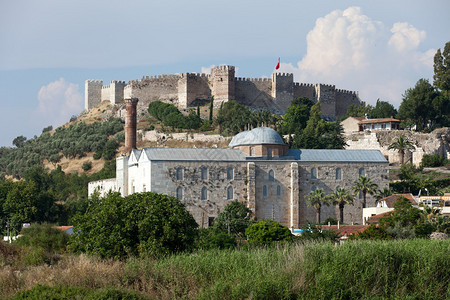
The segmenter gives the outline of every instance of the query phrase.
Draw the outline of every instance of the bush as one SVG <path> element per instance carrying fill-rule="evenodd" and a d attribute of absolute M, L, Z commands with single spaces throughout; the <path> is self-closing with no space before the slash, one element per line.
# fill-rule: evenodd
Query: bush
<path fill-rule="evenodd" d="M 102 156 L 102 152 L 97 152 L 93 154 L 93 159 L 96 160 L 100 159 Z"/>
<path fill-rule="evenodd" d="M 28 246 L 34 248 L 40 248 L 47 252 L 60 253 L 65 252 L 68 242 L 69 238 L 66 233 L 56 228 L 49 224 L 34 224 L 28 228 L 24 228 L 21 232 L 22 236 L 15 241 L 14 244 L 20 246 Z"/>
<path fill-rule="evenodd" d="M 245 232 L 248 237 L 248 242 L 251 244 L 263 245 L 267 245 L 271 244 L 275 242 L 282 242 L 291 241 L 293 236 L 290 231 L 287 227 L 280 224 L 275 221 L 268 219 L 258 221 L 247 228 Z"/>
<path fill-rule="evenodd" d="M 92 162 L 88 161 L 88 162 L 83 163 L 82 168 L 84 171 L 87 171 L 91 169 L 92 167 Z"/>
<path fill-rule="evenodd" d="M 113 193 L 104 198 L 91 200 L 89 214 L 81 214 L 74 218 L 74 225 L 77 229 L 71 236 L 71 244 L 74 250 L 98 255 L 104 258 L 123 258 L 130 255 L 153 256 L 165 255 L 192 249 L 197 236 L 197 224 L 181 202 L 175 197 L 148 192 L 149 193 L 136 193 L 124 198 L 118 193 Z"/>
<path fill-rule="evenodd" d="M 199 229 L 199 237 L 197 243 L 197 248 L 206 250 L 211 249 L 226 249 L 233 248 L 238 244 L 235 237 L 224 232 L 217 231 L 214 227 L 210 227 L 206 229 Z"/>
<path fill-rule="evenodd" d="M 422 165 L 425 167 L 436 167 L 443 166 L 444 161 L 444 157 L 438 154 L 425 154 L 422 159 L 421 165 Z"/>

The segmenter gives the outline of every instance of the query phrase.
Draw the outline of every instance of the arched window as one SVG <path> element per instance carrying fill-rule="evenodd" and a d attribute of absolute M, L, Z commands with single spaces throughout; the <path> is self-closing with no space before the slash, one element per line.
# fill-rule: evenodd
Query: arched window
<path fill-rule="evenodd" d="M 318 188 L 316 186 L 311 186 L 311 191 L 314 191 Z"/>
<path fill-rule="evenodd" d="M 279 184 L 277 187 L 277 196 L 281 196 L 281 187 Z"/>
<path fill-rule="evenodd" d="M 342 170 L 341 168 L 337 168 L 336 170 L 336 174 L 335 179 L 337 180 L 341 180 L 342 178 Z"/>
<path fill-rule="evenodd" d="M 263 197 L 267 197 L 268 191 L 267 192 L 267 187 L 265 184 L 263 187 Z"/>
<path fill-rule="evenodd" d="M 227 170 L 227 180 L 233 180 L 234 176 L 234 171 L 232 167 L 228 167 Z"/>
<path fill-rule="evenodd" d="M 201 191 L 201 200 L 207 200 L 207 188 L 205 187 L 203 187 Z"/>
<path fill-rule="evenodd" d="M 254 156 L 255 155 L 255 151 L 254 147 L 251 147 L 250 150 L 250 156 Z"/>
<path fill-rule="evenodd" d="M 176 191 L 176 197 L 180 200 L 184 199 L 183 198 L 183 189 L 182 187 L 178 187 Z"/>
<path fill-rule="evenodd" d="M 176 180 L 183 180 L 183 169 L 181 168 L 177 168 L 176 171 Z"/>
<path fill-rule="evenodd" d="M 272 157 L 272 149 L 270 148 L 268 148 L 268 157 Z"/>
<path fill-rule="evenodd" d="M 310 175 L 311 175 L 311 179 L 317 179 L 317 169 L 318 168 L 315 167 L 311 168 Z"/>
<path fill-rule="evenodd" d="M 359 177 L 364 176 L 365 176 L 365 169 L 364 168 L 360 168 L 359 171 Z"/>
<path fill-rule="evenodd" d="M 274 179 L 274 172 L 275 171 L 271 170 L 269 172 L 269 181 L 272 181 L 273 183 Z"/>
<path fill-rule="evenodd" d="M 201 180 L 207 180 L 208 178 L 208 169 L 206 167 L 202 167 L 201 170 Z"/>
<path fill-rule="evenodd" d="M 363 199 L 363 194 L 361 191 L 359 194 L 359 199 Z"/>
<path fill-rule="evenodd" d="M 230 185 L 227 189 L 227 200 L 233 200 L 234 196 L 233 187 L 231 186 Z"/>

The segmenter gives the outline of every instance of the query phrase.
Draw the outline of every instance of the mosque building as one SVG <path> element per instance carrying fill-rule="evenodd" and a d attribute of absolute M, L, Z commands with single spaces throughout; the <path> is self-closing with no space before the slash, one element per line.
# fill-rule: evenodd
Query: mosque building
<path fill-rule="evenodd" d="M 340 188 L 350 189 L 360 176 L 367 176 L 382 189 L 388 186 L 388 160 L 377 150 L 290 149 L 276 131 L 267 127 L 259 127 L 239 133 L 231 141 L 227 149 L 205 148 L 150 148 L 136 149 L 136 100 L 126 100 L 127 114 L 125 127 L 127 155 L 119 156 L 116 161 L 116 178 L 89 182 L 89 196 L 96 191 L 103 195 L 110 191 L 120 192 L 122 196 L 149 191 L 177 197 L 186 207 L 201 227 L 208 227 L 230 201 L 237 200 L 246 203 L 257 219 L 271 219 L 291 228 L 315 220 L 315 209 L 306 205 L 306 199 L 309 192 L 319 188 L 324 190 L 325 194 L 329 194 Z M 346 223 L 362 223 L 362 195 L 358 195 L 354 205 L 345 205 L 344 218 Z M 321 220 L 331 217 L 337 219 L 340 213 L 337 206 L 322 206 Z M 375 206 L 375 198 L 368 194 L 366 206 Z"/>

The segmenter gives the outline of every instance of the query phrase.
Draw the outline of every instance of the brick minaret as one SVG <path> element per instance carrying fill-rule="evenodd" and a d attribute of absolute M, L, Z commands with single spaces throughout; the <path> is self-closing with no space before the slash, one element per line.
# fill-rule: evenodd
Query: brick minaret
<path fill-rule="evenodd" d="M 128 156 L 132 149 L 136 149 L 136 134 L 137 113 L 136 109 L 138 100 L 137 98 L 132 98 L 130 99 L 125 99 L 126 106 L 125 129 L 125 152 Z"/>

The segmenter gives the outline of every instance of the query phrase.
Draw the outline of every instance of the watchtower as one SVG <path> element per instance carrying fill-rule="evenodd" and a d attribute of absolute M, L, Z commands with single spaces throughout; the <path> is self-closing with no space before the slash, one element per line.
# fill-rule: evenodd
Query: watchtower
<path fill-rule="evenodd" d="M 235 100 L 235 66 L 227 65 L 220 66 L 214 67 L 211 71 L 212 95 L 214 98 L 214 105 L 219 108 L 222 103 L 232 100 Z"/>

